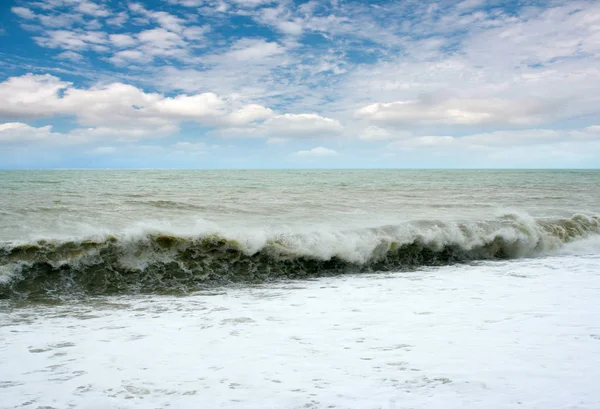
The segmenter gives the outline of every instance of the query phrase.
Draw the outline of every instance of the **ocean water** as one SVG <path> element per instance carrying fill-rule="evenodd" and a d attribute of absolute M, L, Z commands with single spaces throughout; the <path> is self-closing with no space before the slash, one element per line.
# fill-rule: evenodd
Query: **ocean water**
<path fill-rule="evenodd" d="M 600 370 L 600 171 L 411 171 L 405 170 L 323 171 L 81 171 L 0 171 L 0 407 L 173 408 L 463 408 L 600 408 L 596 383 Z"/>

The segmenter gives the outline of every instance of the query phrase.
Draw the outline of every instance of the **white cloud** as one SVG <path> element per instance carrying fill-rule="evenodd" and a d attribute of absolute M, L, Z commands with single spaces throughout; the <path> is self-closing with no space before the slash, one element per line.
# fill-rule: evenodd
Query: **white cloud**
<path fill-rule="evenodd" d="M 478 149 L 486 149 L 495 150 L 505 148 L 511 148 L 528 146 L 555 145 L 566 142 L 574 142 L 586 140 L 600 140 L 600 132 L 594 132 L 594 127 L 589 127 L 582 130 L 527 129 L 529 130 L 499 131 L 462 136 L 458 137 L 454 136 L 423 136 L 413 137 L 392 142 L 388 147 L 392 149 L 406 149 L 410 150 L 427 148 L 432 149 L 468 149 L 473 150 Z"/>
<path fill-rule="evenodd" d="M 83 24 L 84 20 L 81 14 L 77 13 L 62 13 L 60 14 L 37 14 L 36 16 L 41 24 L 44 28 L 55 29 L 66 29 L 71 27 L 77 24 Z M 28 28 L 36 32 L 39 27 L 38 26 Z M 41 43 L 37 43 L 41 45 Z"/>
<path fill-rule="evenodd" d="M 111 13 L 105 8 L 98 5 L 90 1 L 84 0 L 80 0 L 76 6 L 76 10 L 84 14 L 89 15 L 95 17 L 105 17 L 110 16 Z"/>
<path fill-rule="evenodd" d="M 359 139 L 368 141 L 385 140 L 392 139 L 393 133 L 387 129 L 371 125 L 364 129 L 359 135 Z"/>
<path fill-rule="evenodd" d="M 177 151 L 188 152 L 203 153 L 209 149 L 205 143 L 199 142 L 178 142 L 171 147 Z"/>
<path fill-rule="evenodd" d="M 273 117 L 265 121 L 263 129 L 267 134 L 279 137 L 324 137 L 338 135 L 342 133 L 344 128 L 337 120 L 325 117 L 315 114 L 281 114 Z"/>
<path fill-rule="evenodd" d="M 31 146 L 32 144 L 45 145 L 69 145 L 86 143 L 90 141 L 89 136 L 76 132 L 72 132 L 64 134 L 52 131 L 52 126 L 35 127 L 21 122 L 0 123 L 0 145 L 18 145 Z"/>
<path fill-rule="evenodd" d="M 180 33 L 184 30 L 185 20 L 182 19 L 166 12 L 153 12 L 149 15 L 160 24 L 159 25 L 165 29 L 173 32 Z"/>
<path fill-rule="evenodd" d="M 273 116 L 273 111 L 270 109 L 257 104 L 249 104 L 232 113 L 228 117 L 228 122 L 235 125 L 239 125 L 265 119 Z"/>
<path fill-rule="evenodd" d="M 258 60 L 262 60 L 269 57 L 282 54 L 284 53 L 284 49 L 278 44 L 274 42 L 269 42 L 264 40 L 242 39 L 235 43 L 230 51 L 224 55 L 225 58 L 237 61 Z"/>
<path fill-rule="evenodd" d="M 115 14 L 110 18 L 106 20 L 107 24 L 114 26 L 120 27 L 121 26 L 129 19 L 129 17 L 126 11 L 123 11 L 116 14 Z"/>
<path fill-rule="evenodd" d="M 137 40 L 132 36 L 128 34 L 113 34 L 109 35 L 109 41 L 117 47 L 121 48 L 133 46 L 137 44 Z"/>
<path fill-rule="evenodd" d="M 192 27 L 187 27 L 183 29 L 182 34 L 183 37 L 188 40 L 192 40 L 196 42 L 205 39 L 205 34 L 209 29 L 208 27 L 190 26 Z M 199 44 L 195 43 L 194 45 L 196 46 Z"/>
<path fill-rule="evenodd" d="M 107 34 L 104 32 L 94 31 L 80 32 L 64 30 L 53 30 L 44 32 L 44 36 L 34 38 L 37 43 L 41 46 L 51 48 L 57 48 L 69 50 L 78 50 L 91 49 L 100 52 L 108 51 L 108 49 L 103 45 L 107 43 Z"/>
<path fill-rule="evenodd" d="M 293 21 L 280 21 L 275 24 L 276 28 L 282 32 L 291 35 L 300 35 L 303 31 L 303 27 L 302 23 L 297 20 Z"/>
<path fill-rule="evenodd" d="M 245 7 L 255 7 L 267 4 L 273 3 L 275 0 L 233 0 L 234 3 L 240 6 Z"/>
<path fill-rule="evenodd" d="M 130 63 L 147 63 L 152 61 L 152 57 L 138 50 L 124 50 L 116 52 L 112 57 L 111 56 L 108 60 L 115 65 L 121 66 Z"/>
<path fill-rule="evenodd" d="M 297 17 L 291 17 L 291 11 L 281 5 L 279 7 L 265 8 L 261 9 L 254 17 L 260 23 L 268 25 L 285 34 L 292 35 L 300 35 L 304 29 L 304 23 L 302 19 Z"/>
<path fill-rule="evenodd" d="M 11 10 L 13 13 L 22 18 L 30 20 L 35 18 L 36 16 L 29 8 L 23 7 L 12 7 Z"/>
<path fill-rule="evenodd" d="M 12 77 L 1 83 L 0 84 L 0 116 L 12 118 L 31 117 L 29 118 L 58 114 L 62 112 L 58 99 L 58 93 L 71 86 L 71 83 L 62 81 L 58 78 L 50 75 L 36 75 L 29 74 L 19 77 Z"/>
<path fill-rule="evenodd" d="M 600 125 L 594 125 L 585 128 L 584 131 L 594 135 L 600 135 Z"/>
<path fill-rule="evenodd" d="M 357 112 L 357 116 L 372 121 L 392 125 L 420 125 L 424 124 L 475 125 L 485 124 L 502 125 L 531 125 L 545 122 L 558 113 L 560 106 L 553 101 L 531 100 L 514 100 L 494 98 L 481 99 L 469 98 L 451 98 L 449 99 L 417 100 L 398 101 L 389 103 L 375 103 L 360 108 Z"/>
<path fill-rule="evenodd" d="M 82 54 L 72 51 L 64 51 L 56 56 L 55 58 L 63 60 L 68 60 L 76 62 L 82 61 L 84 58 Z"/>
<path fill-rule="evenodd" d="M 171 135 L 179 131 L 179 127 L 174 123 L 165 123 L 161 125 L 153 126 L 150 124 L 137 123 L 135 122 L 129 125 L 125 124 L 120 124 L 112 127 L 106 126 L 99 126 L 88 128 L 77 128 L 69 132 L 70 135 L 79 137 L 81 143 L 99 140 L 113 140 L 117 142 L 134 142 L 149 138 L 159 138 Z"/>
<path fill-rule="evenodd" d="M 319 146 L 309 150 L 302 150 L 295 152 L 295 156 L 314 157 L 327 157 L 340 155 L 337 151 L 323 147 Z"/>
<path fill-rule="evenodd" d="M 149 111 L 155 113 L 177 118 L 201 120 L 208 118 L 214 118 L 224 116 L 225 112 L 225 102 L 214 93 L 204 93 L 197 95 L 190 96 L 184 95 L 180 95 L 173 98 L 165 98 L 153 104 Z"/>
<path fill-rule="evenodd" d="M 243 111 L 256 112 L 269 116 L 261 123 L 259 118 L 255 116 L 249 116 L 243 115 L 247 122 L 245 126 L 238 121 L 232 120 L 236 114 L 228 116 L 228 122 L 223 123 L 230 126 L 216 131 L 217 135 L 225 137 L 256 138 L 268 138 L 267 143 L 281 143 L 289 139 L 311 139 L 328 138 L 340 135 L 344 131 L 344 127 L 337 120 L 325 117 L 315 114 L 287 114 L 272 115 L 272 111 L 262 108 L 253 107 L 250 109 L 243 109 Z M 258 120 L 258 122 L 253 122 L 253 120 Z"/>
<path fill-rule="evenodd" d="M 51 138 L 57 134 L 51 133 L 52 126 L 46 126 L 38 128 L 32 127 L 23 123 L 14 122 L 10 123 L 4 123 L 0 124 L 0 143 L 19 143 L 44 140 Z"/>
<path fill-rule="evenodd" d="M 76 87 L 55 77 L 31 76 L 12 78 L 0 83 L 0 113 L 9 119 L 61 116 L 73 117 L 79 125 L 76 133 L 90 138 L 133 139 L 177 132 L 182 122 L 197 121 L 216 135 L 265 138 L 268 144 L 304 138 L 314 139 L 314 146 L 327 143 L 317 140 L 340 136 L 368 141 L 390 141 L 392 149 L 438 150 L 500 149 L 595 141 L 600 110 L 600 2 L 578 1 L 518 7 L 508 14 L 503 7 L 481 7 L 481 0 L 430 3 L 412 1 L 390 5 L 355 2 L 304 2 L 213 0 L 168 0 L 173 3 L 198 9 L 156 9 L 147 4 L 64 0 L 24 1 L 11 11 L 41 46 L 54 49 L 44 65 L 57 59 L 85 62 L 80 69 L 100 59 L 115 64 L 114 75 L 101 67 L 89 75 L 91 82 L 104 79 L 93 87 Z M 253 37 L 237 39 L 223 34 L 222 28 L 238 19 L 249 18 L 275 32 L 275 37 L 260 38 L 261 31 L 244 33 Z M 309 41 L 299 34 L 312 32 L 320 34 L 319 41 Z M 61 72 L 64 62 L 46 72 Z M 122 25 L 131 17 L 131 24 L 117 29 L 113 25 Z M 559 132 L 552 128 L 578 128 Z M 213 26 L 196 26 L 202 20 Z"/>
<path fill-rule="evenodd" d="M 178 131 L 180 122 L 193 121 L 209 126 L 221 127 L 235 125 L 252 127 L 252 123 L 274 116 L 270 109 L 257 104 L 240 104 L 240 101 L 224 99 L 213 93 L 206 93 L 168 97 L 157 93 L 147 93 L 136 87 L 120 83 L 93 86 L 87 89 L 75 88 L 70 84 L 50 75 L 38 76 L 29 74 L 21 77 L 13 77 L 0 84 L 0 116 L 14 118 L 35 118 L 59 115 L 70 115 L 76 117 L 80 125 L 87 127 L 75 129 L 71 133 L 78 136 L 94 138 L 108 137 L 126 140 L 140 139 L 146 136 L 152 137 L 171 134 Z M 307 129 L 316 129 L 314 124 Z"/>
<path fill-rule="evenodd" d="M 189 55 L 186 49 L 187 43 L 176 33 L 168 31 L 163 28 L 156 28 L 143 31 L 136 35 L 141 44 L 137 50 L 142 53 L 152 58 L 157 57 L 163 57 L 181 59 Z"/>

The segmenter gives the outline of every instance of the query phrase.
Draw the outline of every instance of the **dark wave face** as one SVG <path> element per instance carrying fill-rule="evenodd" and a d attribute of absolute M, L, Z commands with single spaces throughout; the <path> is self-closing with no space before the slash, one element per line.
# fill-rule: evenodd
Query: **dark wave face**
<path fill-rule="evenodd" d="M 569 219 L 540 221 L 509 215 L 492 222 L 460 223 L 423 222 L 344 232 L 326 232 L 298 235 L 277 235 L 254 243 L 251 236 L 236 240 L 217 234 L 194 237 L 181 237 L 163 234 L 152 234 L 136 237 L 107 236 L 100 240 L 56 241 L 41 240 L 24 244 L 5 244 L 0 250 L 0 298 L 29 298 L 132 293 L 162 293 L 185 292 L 227 283 L 253 283 L 285 278 L 301 278 L 350 273 L 402 270 L 478 260 L 505 259 L 532 256 L 553 250 L 568 242 L 600 233 L 600 218 L 577 215 Z"/>

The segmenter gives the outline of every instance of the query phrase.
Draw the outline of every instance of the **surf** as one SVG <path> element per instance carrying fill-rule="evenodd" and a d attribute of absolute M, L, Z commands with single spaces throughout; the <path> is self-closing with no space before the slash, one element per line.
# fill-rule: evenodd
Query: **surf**
<path fill-rule="evenodd" d="M 352 273 L 384 271 L 405 271 L 425 266 L 435 266 L 483 260 L 510 259 L 535 256 L 556 251 L 565 244 L 600 234 L 600 217 L 580 214 L 564 219 L 535 219 L 525 214 L 507 214 L 493 220 L 469 222 L 447 222 L 427 220 L 364 229 L 340 230 L 323 230 L 299 233 L 268 233 L 257 231 L 236 232 L 226 231 L 181 235 L 164 232 L 142 232 L 134 235 L 106 234 L 101 237 L 81 237 L 70 240 L 42 239 L 26 242 L 5 242 L 0 245 L 0 298 L 34 298 L 93 295 L 145 293 L 182 293 L 229 283 L 256 283 L 288 278 L 297 279 Z"/>

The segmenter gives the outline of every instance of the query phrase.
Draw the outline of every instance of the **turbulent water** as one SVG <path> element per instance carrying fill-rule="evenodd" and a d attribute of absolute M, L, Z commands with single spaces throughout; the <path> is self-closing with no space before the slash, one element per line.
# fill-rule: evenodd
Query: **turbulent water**
<path fill-rule="evenodd" d="M 600 172 L 594 171 L 55 171 L 42 172 L 0 172 L 0 298 L 41 298 L 68 295 L 184 292 L 232 282 L 253 283 L 283 278 L 298 278 L 360 272 L 408 270 L 421 266 L 450 264 L 478 260 L 521 258 L 551 253 L 567 243 L 600 234 Z"/>
<path fill-rule="evenodd" d="M 483 409 L 494 408 L 597 409 L 600 405 L 597 381 L 600 377 L 600 171 L 42 171 L 0 172 L 0 408 L 68 408 L 222 408 Z"/>

